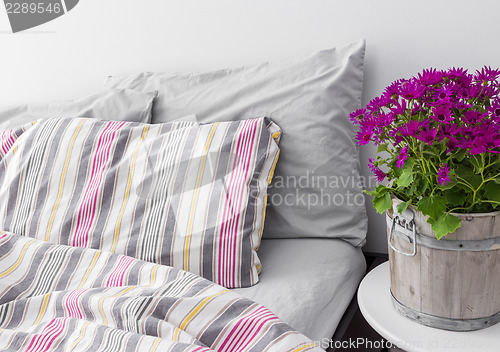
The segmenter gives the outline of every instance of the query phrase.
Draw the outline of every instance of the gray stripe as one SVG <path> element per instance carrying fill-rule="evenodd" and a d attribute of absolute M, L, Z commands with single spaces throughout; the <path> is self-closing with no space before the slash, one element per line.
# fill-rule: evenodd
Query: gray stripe
<path fill-rule="evenodd" d="M 47 159 L 47 163 L 40 181 L 37 201 L 37 205 L 46 204 L 48 193 L 48 186 L 50 179 L 53 175 L 54 171 L 58 174 L 60 170 L 55 170 L 52 166 L 56 158 L 57 153 L 60 152 L 60 142 L 63 137 L 70 122 L 70 120 L 61 120 L 60 123 L 52 137 L 54 141 L 51 145 L 46 157 Z M 30 226 L 28 236 L 36 238 L 40 220 L 40 214 L 44 207 L 45 206 L 37 206 L 32 209 L 30 220 Z"/>

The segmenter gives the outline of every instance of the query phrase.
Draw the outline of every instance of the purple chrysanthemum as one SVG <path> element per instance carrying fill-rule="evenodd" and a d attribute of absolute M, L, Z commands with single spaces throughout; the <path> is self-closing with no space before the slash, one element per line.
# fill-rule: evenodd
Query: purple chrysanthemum
<path fill-rule="evenodd" d="M 435 128 L 427 128 L 423 130 L 415 137 L 425 143 L 427 143 L 430 145 L 436 140 L 437 134 L 437 129 Z"/>
<path fill-rule="evenodd" d="M 373 130 L 371 129 L 366 129 L 368 130 L 361 131 L 357 133 L 357 140 L 359 145 L 365 145 L 369 143 L 373 135 Z"/>
<path fill-rule="evenodd" d="M 440 185 L 446 185 L 449 181 L 450 183 L 449 172 L 449 168 L 447 164 L 443 165 L 445 166 L 440 166 L 438 172 L 437 178 Z"/>
<path fill-rule="evenodd" d="M 432 86 L 438 83 L 442 80 L 443 76 L 443 72 L 442 71 L 438 71 L 435 69 L 424 69 L 423 72 L 418 74 L 418 79 L 421 84 Z"/>
<path fill-rule="evenodd" d="M 432 116 L 434 120 L 440 123 L 448 123 L 454 120 L 450 107 L 446 105 L 443 105 L 433 108 L 432 113 L 433 111 L 433 116 Z"/>
<path fill-rule="evenodd" d="M 476 71 L 476 79 L 479 81 L 492 81 L 497 79 L 500 75 L 500 70 L 496 69 L 491 69 L 491 67 L 486 67 L 486 66 L 481 69 L 481 71 Z"/>
<path fill-rule="evenodd" d="M 397 163 L 397 167 L 399 168 L 401 168 L 405 165 L 404 164 L 407 159 L 408 155 L 408 145 L 405 145 L 401 150 L 400 154 L 398 156 Z"/>
<path fill-rule="evenodd" d="M 409 81 L 405 83 L 401 86 L 399 90 L 399 94 L 403 97 L 408 100 L 411 100 L 421 98 L 425 92 L 425 87 L 414 82 Z"/>
<path fill-rule="evenodd" d="M 374 165 L 374 160 L 373 158 L 369 158 L 369 161 L 368 166 L 372 172 L 373 172 L 376 177 L 378 182 L 382 182 L 385 179 L 386 175 L 379 167 Z"/>
<path fill-rule="evenodd" d="M 358 109 L 350 114 L 349 113 L 349 117 L 350 121 L 354 124 L 358 124 L 360 120 L 362 120 L 365 118 L 366 114 L 366 109 L 362 108 L 364 109 Z"/>

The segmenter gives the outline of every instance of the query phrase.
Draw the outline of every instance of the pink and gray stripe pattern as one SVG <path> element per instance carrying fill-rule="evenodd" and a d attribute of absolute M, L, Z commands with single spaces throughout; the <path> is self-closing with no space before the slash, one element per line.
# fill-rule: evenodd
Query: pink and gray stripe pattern
<path fill-rule="evenodd" d="M 228 352 L 285 352 L 322 351 L 311 340 L 290 328 L 265 308 L 201 277 L 185 271 L 99 250 L 54 244 L 6 232 L 0 232 L 0 351 L 80 351 L 84 352 L 107 351 L 145 352 L 152 351 L 199 352 L 221 351 Z M 52 279 L 47 281 L 48 273 Z"/>
<path fill-rule="evenodd" d="M 260 263 L 256 252 L 263 226 L 268 185 L 278 158 L 280 129 L 267 118 L 259 118 L 242 121 L 207 124 L 176 122 L 154 125 L 136 123 L 77 118 L 73 119 L 50 119 L 37 123 L 25 131 L 5 132 L 1 135 L 0 146 L 0 229 L 57 244 L 104 250 L 159 264 L 171 266 L 193 272 L 229 288 L 250 286 L 257 282 Z M 123 279 L 118 270 L 109 284 L 121 284 Z"/>

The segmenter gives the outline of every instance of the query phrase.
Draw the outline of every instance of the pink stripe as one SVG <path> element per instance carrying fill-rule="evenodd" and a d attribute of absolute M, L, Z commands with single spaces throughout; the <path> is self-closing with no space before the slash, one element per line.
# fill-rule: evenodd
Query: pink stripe
<path fill-rule="evenodd" d="M 239 320 L 238 321 L 232 329 L 231 331 L 226 338 L 223 343 L 220 347 L 219 350 L 223 350 L 224 348 L 235 335 L 239 330 L 239 326 L 259 315 L 264 308 L 265 307 L 259 307 L 258 309 L 247 315 Z"/>
<path fill-rule="evenodd" d="M 66 298 L 66 307 L 69 316 L 75 318 L 82 319 L 84 318 L 84 314 L 79 305 L 79 300 L 83 294 L 88 290 L 86 289 L 87 290 L 72 291 Z"/>
<path fill-rule="evenodd" d="M 126 272 L 127 272 L 134 262 L 134 258 L 129 257 L 125 256 L 121 256 L 115 268 L 110 275 L 107 281 L 106 287 L 115 287 L 122 286 Z"/>
<path fill-rule="evenodd" d="M 247 125 L 244 132 L 242 132 L 240 138 L 242 142 L 237 152 L 237 154 L 240 158 L 237 166 L 234 171 L 236 175 L 236 182 L 234 182 L 231 197 L 234 201 L 234 205 L 231 209 L 231 218 L 229 222 L 229 236 L 227 236 L 229 243 L 229 247 L 232 255 L 226 255 L 225 259 L 226 261 L 224 269 L 226 270 L 225 283 L 230 287 L 234 287 L 236 279 L 236 247 L 238 239 L 237 235 L 239 220 L 242 215 L 240 211 L 242 200 L 243 191 L 246 183 L 245 181 L 248 175 L 249 166 L 251 157 L 251 153 L 248 152 L 250 143 L 250 148 L 253 148 L 253 143 L 255 132 L 255 126 L 258 120 L 247 120 Z"/>
<path fill-rule="evenodd" d="M 1 132 L 0 143 L 0 147 L 2 151 L 2 154 L 5 155 L 10 150 L 14 143 L 17 138 L 17 137 L 12 129 L 8 131 L 3 131 Z"/>
<path fill-rule="evenodd" d="M 268 311 L 263 311 L 258 314 L 255 318 L 251 320 L 247 320 L 238 330 L 233 336 L 230 342 L 227 347 L 228 350 L 233 351 L 240 345 L 246 341 L 245 338 L 249 333 L 259 322 L 268 317 L 273 315 Z"/>
<path fill-rule="evenodd" d="M 258 332 L 259 333 L 261 331 L 263 326 L 269 322 L 274 320 L 278 320 L 279 319 L 275 316 L 272 317 L 267 319 L 262 322 L 251 337 L 246 339 L 242 341 L 242 344 L 245 340 L 247 341 L 245 345 L 239 348 L 238 347 L 238 351 L 244 351 L 247 347 L 255 338 Z"/>
<path fill-rule="evenodd" d="M 99 189 L 101 188 L 106 167 L 112 158 L 111 153 L 112 145 L 118 130 L 126 124 L 125 122 L 117 122 L 113 121 L 108 123 L 99 136 L 97 146 L 93 154 L 92 165 L 89 178 L 80 207 L 76 215 L 77 216 L 75 229 L 75 233 L 73 239 L 73 246 L 86 247 L 88 243 L 90 230 L 97 216 L 96 212 Z"/>
<path fill-rule="evenodd" d="M 193 352 L 205 351 L 208 352 L 213 351 L 212 349 L 204 347 L 198 347 L 198 348 L 192 351 Z"/>
<path fill-rule="evenodd" d="M 56 339 L 63 333 L 65 328 L 66 322 L 69 318 L 57 318 L 50 321 L 40 333 L 35 335 L 32 339 L 26 351 L 29 352 L 48 351 Z"/>

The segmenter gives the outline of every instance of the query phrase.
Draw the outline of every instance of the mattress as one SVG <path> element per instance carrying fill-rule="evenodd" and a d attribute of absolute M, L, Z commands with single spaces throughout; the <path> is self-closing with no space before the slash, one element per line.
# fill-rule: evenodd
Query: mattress
<path fill-rule="evenodd" d="M 304 334 L 315 341 L 332 338 L 342 316 L 354 296 L 358 286 L 366 270 L 366 263 L 361 250 L 339 239 L 264 239 L 258 252 L 262 265 L 262 270 L 259 283 L 254 286 L 246 288 L 232 290 L 266 307 L 294 329 Z"/>

